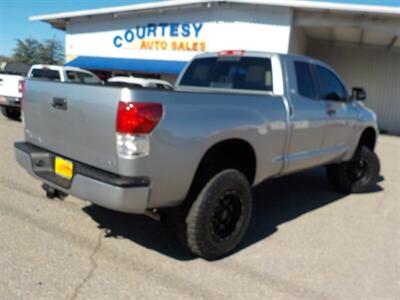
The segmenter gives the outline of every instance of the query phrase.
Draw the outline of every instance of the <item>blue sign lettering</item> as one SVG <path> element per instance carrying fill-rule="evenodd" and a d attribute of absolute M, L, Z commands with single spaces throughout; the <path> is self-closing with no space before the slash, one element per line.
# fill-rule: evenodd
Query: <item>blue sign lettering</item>
<path fill-rule="evenodd" d="M 146 25 L 139 25 L 134 28 L 126 30 L 124 34 L 115 36 L 113 40 L 113 43 L 116 48 L 120 48 L 125 43 L 130 43 L 134 42 L 135 38 L 142 39 L 148 38 L 167 37 L 175 38 L 180 37 L 187 38 L 191 37 L 198 38 L 200 35 L 203 27 L 203 23 L 160 23 L 156 24 L 150 23 Z"/>
<path fill-rule="evenodd" d="M 160 27 L 161 27 L 162 35 L 163 38 L 165 35 L 165 30 L 168 25 L 167 23 L 161 23 L 157 25 Z"/>
<path fill-rule="evenodd" d="M 185 37 L 189 37 L 190 35 L 190 24 L 186 23 L 182 24 L 182 36 Z"/>
<path fill-rule="evenodd" d="M 178 37 L 178 32 L 179 24 L 177 23 L 171 23 L 170 26 L 170 36 L 173 37 Z"/>
<path fill-rule="evenodd" d="M 125 36 L 125 41 L 130 42 L 132 42 L 134 39 L 134 34 L 132 30 L 127 30 L 125 33 L 124 38 Z"/>
<path fill-rule="evenodd" d="M 143 39 L 146 35 L 146 31 L 147 27 L 145 26 L 137 26 L 136 29 L 136 33 L 137 31 L 136 35 L 139 39 Z"/>
<path fill-rule="evenodd" d="M 122 40 L 123 40 L 121 36 L 116 36 L 114 39 L 114 43 L 115 47 L 120 48 L 122 45 Z"/>
<path fill-rule="evenodd" d="M 195 24 L 197 23 L 194 23 L 192 24 L 195 31 L 195 37 L 197 38 L 203 26 L 203 24 L 201 23 Z"/>
<path fill-rule="evenodd" d="M 156 35 L 157 25 L 155 24 L 151 24 L 153 23 L 147 25 L 147 33 L 148 37 L 156 37 Z"/>

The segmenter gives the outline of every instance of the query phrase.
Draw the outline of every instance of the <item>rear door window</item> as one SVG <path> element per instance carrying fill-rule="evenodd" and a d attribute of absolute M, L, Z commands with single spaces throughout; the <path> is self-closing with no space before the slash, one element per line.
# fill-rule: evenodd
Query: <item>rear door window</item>
<path fill-rule="evenodd" d="M 33 69 L 30 76 L 32 78 L 37 78 L 54 81 L 60 81 L 60 74 L 58 70 L 44 69 Z"/>
<path fill-rule="evenodd" d="M 314 99 L 316 98 L 316 90 L 310 64 L 303 62 L 299 62 L 297 61 L 293 64 L 295 65 L 295 69 L 297 82 L 297 86 L 298 94 L 304 97 Z"/>
<path fill-rule="evenodd" d="M 246 90 L 269 91 L 273 91 L 272 68 L 270 58 L 242 57 L 223 57 L 201 58 L 193 61 L 183 76 L 180 85 L 183 86 L 204 87 L 213 88 L 236 89 Z"/>
<path fill-rule="evenodd" d="M 66 71 L 66 75 L 68 83 L 69 82 L 79 83 L 92 84 L 97 84 L 101 83 L 100 79 L 99 79 L 94 75 L 88 73 L 76 71 Z"/>

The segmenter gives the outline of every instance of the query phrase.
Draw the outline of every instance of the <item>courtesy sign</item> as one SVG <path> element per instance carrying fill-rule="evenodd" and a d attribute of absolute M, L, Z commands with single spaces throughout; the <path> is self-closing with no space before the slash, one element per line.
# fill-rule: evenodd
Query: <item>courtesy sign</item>
<path fill-rule="evenodd" d="M 116 48 L 138 50 L 155 50 L 190 51 L 207 51 L 207 45 L 205 41 L 201 39 L 201 34 L 203 27 L 203 23 L 150 23 L 146 25 L 140 25 L 130 29 L 126 30 L 123 34 L 115 36 L 113 39 L 113 43 Z"/>

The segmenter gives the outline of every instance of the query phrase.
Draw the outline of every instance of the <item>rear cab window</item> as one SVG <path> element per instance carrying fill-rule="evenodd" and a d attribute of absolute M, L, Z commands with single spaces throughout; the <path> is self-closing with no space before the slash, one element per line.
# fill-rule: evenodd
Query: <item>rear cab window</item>
<path fill-rule="evenodd" d="M 58 70 L 44 69 L 33 69 L 30 75 L 30 78 L 34 78 L 46 80 L 55 81 L 59 81 L 61 80 L 60 73 Z"/>
<path fill-rule="evenodd" d="M 273 91 L 273 81 L 271 60 L 267 58 L 251 57 L 224 56 L 220 57 L 210 57 L 197 59 L 192 62 L 184 74 L 179 85 L 183 86 L 207 88 L 232 89 L 243 90 L 268 91 Z"/>
<path fill-rule="evenodd" d="M 305 62 L 295 61 L 294 64 L 296 76 L 297 84 L 297 90 L 299 95 L 308 98 L 312 99 L 316 99 L 317 95 L 314 78 L 313 78 L 311 66 L 310 64 Z"/>

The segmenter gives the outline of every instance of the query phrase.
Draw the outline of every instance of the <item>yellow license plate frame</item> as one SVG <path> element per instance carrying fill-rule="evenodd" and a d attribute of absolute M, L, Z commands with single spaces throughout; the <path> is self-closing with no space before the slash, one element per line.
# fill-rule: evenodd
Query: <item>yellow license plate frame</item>
<path fill-rule="evenodd" d="M 54 168 L 55 174 L 66 179 L 71 180 L 74 174 L 74 166 L 73 162 L 70 161 L 61 157 L 56 156 L 54 162 Z"/>

